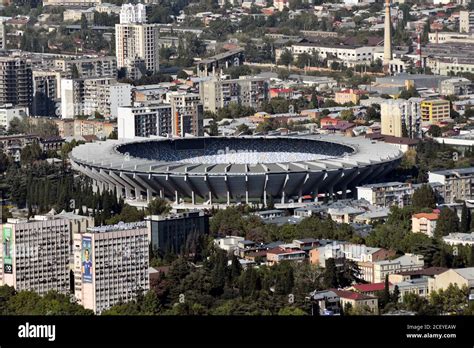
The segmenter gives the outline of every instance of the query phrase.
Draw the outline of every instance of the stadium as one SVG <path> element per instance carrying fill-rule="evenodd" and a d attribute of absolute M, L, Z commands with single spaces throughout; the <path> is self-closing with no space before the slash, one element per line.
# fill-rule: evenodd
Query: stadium
<path fill-rule="evenodd" d="M 161 138 L 138 140 L 109 140 L 102 142 L 84 144 L 74 148 L 70 156 L 73 168 L 90 177 L 98 190 L 115 190 L 125 198 L 140 201 L 148 201 L 156 196 L 166 198 L 177 203 L 205 204 L 262 203 L 266 205 L 270 197 L 277 203 L 299 202 L 309 197 L 313 199 L 338 193 L 343 197 L 359 185 L 378 181 L 397 166 L 403 154 L 396 146 L 359 137 L 352 138 L 333 135 L 323 135 L 302 137 L 200 137 L 169 139 Z"/>

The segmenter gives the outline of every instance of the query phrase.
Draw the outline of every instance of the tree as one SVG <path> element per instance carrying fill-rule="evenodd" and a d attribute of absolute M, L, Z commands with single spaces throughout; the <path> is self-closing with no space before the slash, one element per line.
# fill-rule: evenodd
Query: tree
<path fill-rule="evenodd" d="M 281 65 L 286 65 L 284 66 L 290 65 L 293 61 L 294 58 L 293 57 L 292 52 L 287 49 L 285 49 L 280 56 L 279 62 L 277 62 Z"/>
<path fill-rule="evenodd" d="M 308 314 L 300 308 L 290 307 L 283 307 L 278 313 L 278 315 L 283 316 L 304 316 Z"/>
<path fill-rule="evenodd" d="M 209 128 L 209 135 L 212 136 L 217 136 L 218 134 L 218 126 L 216 121 L 214 120 L 213 119 L 210 123 Z"/>
<path fill-rule="evenodd" d="M 110 134 L 109 133 L 108 139 L 116 139 L 114 140 L 118 139 L 118 134 L 117 130 L 114 129 Z"/>
<path fill-rule="evenodd" d="M 148 209 L 148 213 L 152 215 L 166 215 L 171 210 L 171 206 L 169 205 L 168 201 L 162 198 L 158 197 L 157 197 L 150 201 L 150 202 L 147 207 Z"/>
<path fill-rule="evenodd" d="M 86 17 L 83 13 L 81 16 L 81 31 L 83 32 L 88 30 L 88 22 Z"/>
<path fill-rule="evenodd" d="M 458 232 L 459 228 L 459 219 L 456 213 L 452 210 L 446 207 L 443 207 L 438 218 L 436 228 L 434 233 L 435 237 L 439 238 L 453 232 Z"/>
<path fill-rule="evenodd" d="M 399 302 L 400 296 L 400 291 L 398 285 L 395 285 L 392 295 L 391 300 L 392 303 L 397 304 Z"/>
<path fill-rule="evenodd" d="M 301 69 L 305 68 L 307 66 L 311 66 L 311 62 L 312 58 L 309 54 L 304 52 L 304 53 L 299 54 L 299 55 L 296 61 L 296 66 Z"/>
<path fill-rule="evenodd" d="M 385 276 L 385 280 L 383 294 L 381 300 L 383 308 L 384 307 L 389 303 L 391 299 L 389 287 L 389 283 L 388 274 Z"/>
<path fill-rule="evenodd" d="M 154 290 L 149 290 L 145 295 L 142 302 L 141 307 L 141 314 L 150 315 L 154 315 L 158 314 L 160 307 L 160 302 L 156 293 Z"/>
<path fill-rule="evenodd" d="M 470 267 L 474 267 L 474 245 L 471 245 L 470 252 L 469 260 L 468 265 Z"/>
<path fill-rule="evenodd" d="M 437 125 L 431 125 L 428 131 L 429 134 L 433 137 L 440 137 L 442 136 L 442 132 L 441 128 Z"/>
<path fill-rule="evenodd" d="M 461 216 L 460 227 L 460 232 L 464 233 L 468 233 L 470 231 L 471 221 L 471 215 L 470 211 L 467 207 L 465 201 L 463 204 Z"/>
<path fill-rule="evenodd" d="M 323 275 L 323 283 L 325 288 L 337 288 L 338 286 L 337 271 L 336 264 L 334 258 L 330 258 L 326 260 L 325 267 L 325 271 Z"/>
<path fill-rule="evenodd" d="M 189 77 L 187 73 L 183 70 L 180 70 L 177 75 L 177 78 L 180 79 L 187 79 Z"/>
<path fill-rule="evenodd" d="M 414 208 L 419 210 L 427 208 L 431 208 L 432 209 L 436 207 L 436 197 L 434 192 L 430 185 L 424 183 L 421 187 L 415 190 L 413 196 L 412 200 L 412 204 Z"/>
<path fill-rule="evenodd" d="M 349 110 L 345 110 L 341 111 L 341 118 L 344 120 L 349 121 L 353 121 L 354 117 L 354 114 L 352 109 L 347 109 Z"/>

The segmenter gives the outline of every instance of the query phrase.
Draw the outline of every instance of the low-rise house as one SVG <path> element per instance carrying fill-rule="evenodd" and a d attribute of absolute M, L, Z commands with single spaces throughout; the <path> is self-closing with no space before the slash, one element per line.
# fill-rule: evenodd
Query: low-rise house
<path fill-rule="evenodd" d="M 335 102 L 339 104 L 344 104 L 349 103 L 358 104 L 362 95 L 368 94 L 368 92 L 367 91 L 351 89 L 347 89 L 335 93 Z"/>
<path fill-rule="evenodd" d="M 214 244 L 219 248 L 228 252 L 228 254 L 235 254 L 237 253 L 239 248 L 238 243 L 242 242 L 246 239 L 245 238 L 237 236 L 227 236 L 222 238 L 218 238 L 214 240 Z"/>
<path fill-rule="evenodd" d="M 415 294 L 421 297 L 426 297 L 430 294 L 429 287 L 429 278 L 417 278 L 419 279 L 414 279 L 401 282 L 393 285 L 398 287 L 400 293 L 399 302 L 403 302 L 404 297 L 408 294 Z"/>
<path fill-rule="evenodd" d="M 304 251 L 309 251 L 319 246 L 320 245 L 318 240 L 313 238 L 302 238 L 304 239 L 293 240 L 293 244 L 297 245 L 299 249 L 303 250 Z"/>
<path fill-rule="evenodd" d="M 332 258 L 336 260 L 341 259 L 345 257 L 341 244 L 330 244 L 323 246 L 310 250 L 309 253 L 310 263 L 324 268 L 326 264 L 326 260 Z"/>
<path fill-rule="evenodd" d="M 363 294 L 363 295 L 376 296 L 378 292 L 384 291 L 385 287 L 385 282 L 378 282 L 380 283 L 359 284 L 354 285 L 348 288 L 348 290 Z M 391 286 L 391 283 L 389 283 L 389 286 Z"/>
<path fill-rule="evenodd" d="M 447 244 L 452 245 L 474 245 L 474 232 L 470 233 L 451 233 L 446 236 L 443 237 L 443 241 Z"/>
<path fill-rule="evenodd" d="M 345 290 L 333 289 L 328 289 L 335 293 L 340 299 L 340 303 L 342 308 L 346 308 L 349 303 L 354 309 L 359 308 L 367 308 L 370 312 L 374 314 L 378 314 L 378 297 L 370 296 L 355 292 Z"/>
<path fill-rule="evenodd" d="M 345 206 L 347 207 L 337 208 L 330 208 L 328 209 L 328 213 L 333 221 L 340 223 L 349 223 L 354 222 L 355 217 L 359 215 L 364 213 L 366 211 L 362 208 L 353 207 L 349 206 Z"/>
<path fill-rule="evenodd" d="M 354 218 L 354 222 L 358 223 L 371 224 L 375 223 L 376 222 L 381 222 L 385 221 L 388 217 L 390 210 L 389 208 L 381 208 L 376 210 L 364 212 L 364 213 L 359 215 Z"/>
<path fill-rule="evenodd" d="M 301 250 L 285 249 L 280 247 L 273 249 L 267 251 L 267 264 L 272 265 L 277 264 L 283 261 L 295 261 L 299 262 L 303 261 L 306 257 L 306 253 Z"/>
<path fill-rule="evenodd" d="M 319 315 L 332 315 L 340 313 L 340 298 L 334 291 L 330 290 L 324 290 L 322 291 L 315 291 L 311 292 L 309 298 L 313 303 L 317 303 L 317 308 L 319 308 Z M 312 308 L 313 312 L 315 307 L 313 304 Z M 315 315 L 314 311 L 312 314 Z"/>
<path fill-rule="evenodd" d="M 285 215 L 285 213 L 283 210 L 279 210 L 273 209 L 274 210 L 259 211 L 254 214 L 264 220 L 281 217 Z"/>
<path fill-rule="evenodd" d="M 419 270 L 402 272 L 389 275 L 389 281 L 394 284 L 415 279 L 426 278 L 433 278 L 437 275 L 446 272 L 449 268 L 441 267 L 430 267 Z"/>
<path fill-rule="evenodd" d="M 429 280 L 429 287 L 430 291 L 437 291 L 442 289 L 445 290 L 450 284 L 454 284 L 461 288 L 465 285 L 470 291 L 474 290 L 474 266 L 469 268 L 450 269 L 442 273 L 437 275 L 432 279 Z"/>

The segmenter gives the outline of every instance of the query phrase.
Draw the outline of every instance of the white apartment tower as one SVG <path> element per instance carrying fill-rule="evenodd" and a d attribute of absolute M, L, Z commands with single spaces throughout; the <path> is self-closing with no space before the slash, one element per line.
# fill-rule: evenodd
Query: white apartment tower
<path fill-rule="evenodd" d="M 134 70 L 141 68 L 146 71 L 159 72 L 159 47 L 158 43 L 159 35 L 159 27 L 155 24 L 115 24 L 116 44 L 117 65 L 118 69 L 125 68 L 128 76 L 136 76 L 137 74 Z"/>
<path fill-rule="evenodd" d="M 149 252 L 148 231 L 145 220 L 144 222 L 127 223 L 91 228 L 85 233 L 74 234 L 74 263 L 75 297 L 78 303 L 98 314 L 118 303 L 134 300 L 140 292 L 143 293 L 149 290 Z"/>
<path fill-rule="evenodd" d="M 70 287 L 70 257 L 71 225 L 68 219 L 46 216 L 37 216 L 32 220 L 8 219 L 7 223 L 2 224 L 2 245 L 0 257 L 1 268 L 0 273 L 0 285 L 6 285 L 13 286 L 17 291 L 30 290 L 42 295 L 52 290 L 65 294 L 69 293 Z"/>
<path fill-rule="evenodd" d="M 135 5 L 133 4 L 123 4 L 120 11 L 120 24 L 143 24 L 147 22 L 146 5 L 140 3 Z"/>

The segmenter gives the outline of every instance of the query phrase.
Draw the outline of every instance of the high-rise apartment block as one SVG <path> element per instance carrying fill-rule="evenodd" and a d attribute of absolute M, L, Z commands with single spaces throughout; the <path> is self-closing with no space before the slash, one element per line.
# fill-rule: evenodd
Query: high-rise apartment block
<path fill-rule="evenodd" d="M 167 136 L 172 134 L 172 114 L 171 105 L 167 104 L 158 104 L 156 105 L 137 105 L 126 107 L 122 107 L 118 108 L 118 118 L 117 122 L 118 130 L 118 138 L 132 139 L 138 137 L 163 136 Z"/>
<path fill-rule="evenodd" d="M 141 3 L 135 4 L 137 5 L 131 4 L 123 4 L 120 11 L 120 24 L 138 24 L 147 22 L 147 6 Z"/>
<path fill-rule="evenodd" d="M 257 108 L 265 101 L 268 100 L 269 82 L 264 78 L 253 77 L 247 76 L 242 76 L 238 79 L 224 79 L 216 77 L 201 82 L 200 87 L 200 95 L 205 110 L 215 112 L 219 109 L 227 106 L 231 103 L 239 104 L 239 105 Z"/>
<path fill-rule="evenodd" d="M 118 107 L 131 105 L 132 101 L 132 86 L 129 84 L 119 83 L 113 78 L 92 78 L 90 79 L 63 79 L 61 82 L 61 114 L 62 118 L 72 118 L 77 115 L 92 115 L 97 112 L 106 117 L 117 118 Z"/>
<path fill-rule="evenodd" d="M 2 224 L 2 246 L 0 278 L 0 284 L 12 286 L 19 290 L 30 290 L 43 295 L 52 289 L 64 294 L 68 293 L 70 289 L 70 255 L 71 227 L 68 219 L 43 216 L 36 216 L 31 220 L 8 219 L 7 223 Z"/>
<path fill-rule="evenodd" d="M 184 137 L 187 133 L 196 136 L 203 136 L 203 106 L 199 94 L 193 93 L 175 93 L 169 95 L 169 99 L 172 110 L 172 134 L 175 136 Z"/>
<path fill-rule="evenodd" d="M 15 106 L 25 106 L 29 107 L 32 99 L 32 95 L 31 70 L 26 59 L 15 57 L 0 57 L 0 105 L 7 104 L 11 104 Z"/>
<path fill-rule="evenodd" d="M 60 111 L 58 107 L 59 106 L 60 90 L 61 74 L 59 71 L 45 70 L 33 70 L 32 73 L 33 101 L 32 99 L 31 115 L 36 116 L 58 116 Z"/>
<path fill-rule="evenodd" d="M 121 223 L 113 225 L 89 228 L 86 233 L 78 233 L 74 235 L 74 263 L 75 297 L 78 303 L 98 314 L 116 304 L 133 300 L 141 293 L 148 291 L 149 287 L 149 253 L 148 230 L 145 221 L 133 223 Z"/>
<path fill-rule="evenodd" d="M 159 72 L 159 47 L 158 43 L 159 35 L 159 26 L 155 24 L 115 24 L 115 31 L 117 66 L 120 69 L 125 69 L 126 75 L 135 78 L 147 71 L 154 72 Z"/>
<path fill-rule="evenodd" d="M 381 108 L 381 131 L 383 135 L 389 135 L 399 137 L 405 137 L 416 138 L 421 137 L 421 103 L 423 99 L 419 98 L 411 98 L 407 100 L 402 99 L 392 100 L 387 100 L 380 104 Z"/>

